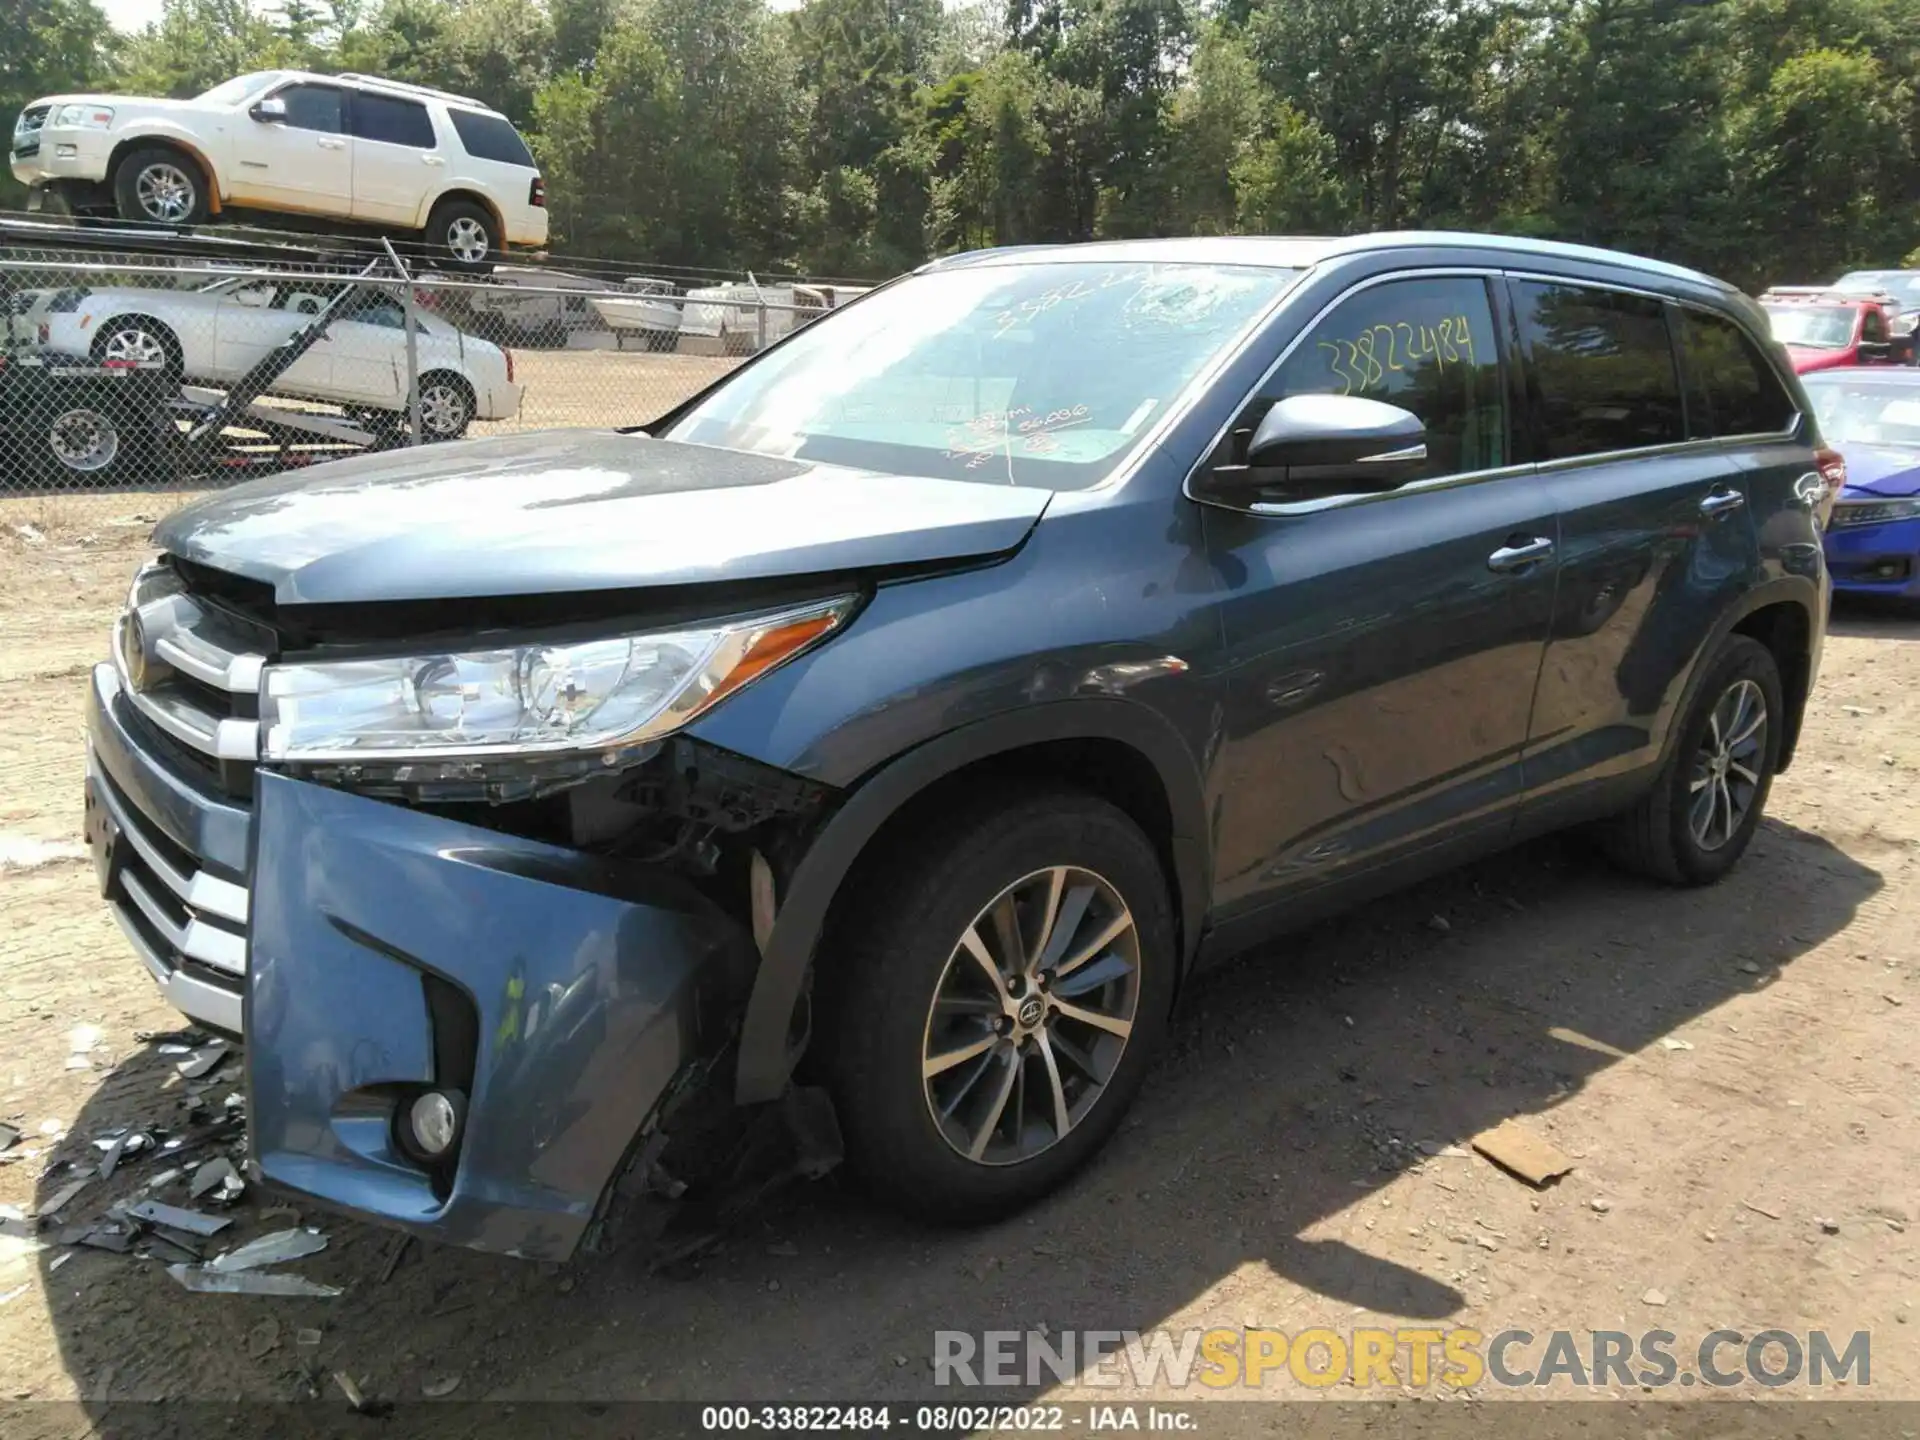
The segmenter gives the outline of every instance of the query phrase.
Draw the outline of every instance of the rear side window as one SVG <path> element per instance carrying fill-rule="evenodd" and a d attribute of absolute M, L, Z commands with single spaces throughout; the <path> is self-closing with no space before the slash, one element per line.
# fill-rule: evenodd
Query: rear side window
<path fill-rule="evenodd" d="M 1430 479 L 1500 467 L 1508 462 L 1506 418 L 1497 342 L 1485 282 L 1471 277 L 1425 277 L 1392 281 L 1359 291 L 1342 301 L 1296 346 L 1264 396 L 1269 402 L 1302 393 L 1353 394 L 1397 405 L 1419 416 L 1427 430 L 1428 467 L 1419 478 Z"/>
<path fill-rule="evenodd" d="M 312 85 L 294 85 L 281 90 L 276 97 L 286 105 L 285 125 L 292 128 L 334 134 L 343 133 L 343 95 L 338 89 Z"/>
<path fill-rule="evenodd" d="M 511 124 L 502 117 L 450 108 L 448 113 L 463 148 L 471 157 L 527 168 L 535 168 L 535 163 L 525 143 Z"/>
<path fill-rule="evenodd" d="M 357 92 L 353 98 L 352 111 L 353 133 L 357 138 L 421 149 L 435 149 L 435 134 L 425 106 L 417 102 L 365 92 Z"/>
<path fill-rule="evenodd" d="M 1866 309 L 1863 313 L 1861 333 L 1862 341 L 1866 343 L 1882 343 L 1888 338 L 1882 312 L 1877 307 Z"/>
<path fill-rule="evenodd" d="M 1662 302 L 1646 297 L 1567 284 L 1523 281 L 1514 285 L 1522 337 L 1530 357 L 1530 381 L 1542 460 L 1554 460 L 1661 445 L 1686 438 L 1680 384 Z"/>
<path fill-rule="evenodd" d="M 1753 341 L 1733 322 L 1723 317 L 1685 308 L 1679 309 L 1681 343 L 1688 380 L 1691 427 L 1694 436 L 1726 436 L 1780 432 L 1788 428 L 1797 407 Z"/>

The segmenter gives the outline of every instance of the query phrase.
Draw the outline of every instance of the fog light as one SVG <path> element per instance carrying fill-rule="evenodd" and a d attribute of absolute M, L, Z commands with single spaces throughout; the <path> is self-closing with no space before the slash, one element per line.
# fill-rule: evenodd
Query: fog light
<path fill-rule="evenodd" d="M 459 1140 L 464 1118 L 465 1098 L 458 1090 L 433 1090 L 420 1094 L 412 1103 L 408 1112 L 408 1125 L 412 1144 L 422 1158 L 431 1161 L 443 1159 L 453 1151 Z"/>

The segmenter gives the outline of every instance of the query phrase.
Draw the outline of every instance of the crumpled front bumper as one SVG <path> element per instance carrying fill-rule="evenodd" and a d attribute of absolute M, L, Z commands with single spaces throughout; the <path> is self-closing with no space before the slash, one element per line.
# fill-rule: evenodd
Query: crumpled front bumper
<path fill-rule="evenodd" d="M 669 875 L 636 874 L 596 858 L 263 772 L 257 781 L 256 848 L 245 1018 L 252 1164 L 265 1179 L 436 1240 L 551 1261 L 571 1254 L 648 1117 L 681 1069 L 721 1044 L 753 971 L 751 936 L 691 887 Z M 461 1087 L 470 1101 L 458 1161 L 437 1181 L 395 1143 L 394 1118 L 422 1085 Z"/>

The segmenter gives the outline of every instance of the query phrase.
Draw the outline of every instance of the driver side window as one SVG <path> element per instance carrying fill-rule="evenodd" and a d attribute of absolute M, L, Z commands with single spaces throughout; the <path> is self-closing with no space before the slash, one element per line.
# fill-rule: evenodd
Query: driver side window
<path fill-rule="evenodd" d="M 1301 340 L 1269 383 L 1258 404 L 1235 430 L 1249 437 L 1268 404 L 1295 394 L 1357 395 L 1398 406 L 1416 415 L 1426 428 L 1427 466 L 1415 479 L 1426 480 L 1500 467 L 1510 462 L 1506 406 L 1496 333 L 1485 281 L 1477 277 L 1425 277 L 1380 283 L 1348 296 Z"/>

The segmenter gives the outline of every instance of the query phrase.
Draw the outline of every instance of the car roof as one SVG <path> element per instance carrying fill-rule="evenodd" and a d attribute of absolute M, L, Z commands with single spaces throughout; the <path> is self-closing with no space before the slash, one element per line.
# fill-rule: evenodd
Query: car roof
<path fill-rule="evenodd" d="M 418 100 L 435 100 L 448 105 L 504 119 L 502 113 L 474 98 L 427 86 L 391 80 L 358 72 L 327 74 L 294 70 L 279 71 L 283 81 L 314 82 L 339 85 Z"/>
<path fill-rule="evenodd" d="M 1509 253 L 1519 260 L 1529 257 L 1582 262 L 1636 271 L 1654 277 L 1738 294 L 1728 283 L 1688 268 L 1623 252 L 1577 244 L 1482 233 L 1441 231 L 1400 231 L 1326 237 L 1292 236 L 1218 236 L 1106 241 L 1067 245 L 1035 245 L 968 252 L 933 262 L 928 268 L 1020 263 L 1042 258 L 1108 260 L 1120 263 L 1202 263 L 1307 268 L 1337 258 L 1374 251 L 1467 249 Z"/>

